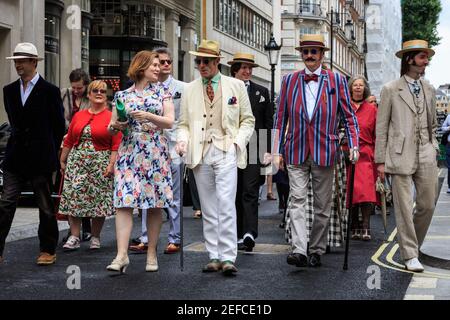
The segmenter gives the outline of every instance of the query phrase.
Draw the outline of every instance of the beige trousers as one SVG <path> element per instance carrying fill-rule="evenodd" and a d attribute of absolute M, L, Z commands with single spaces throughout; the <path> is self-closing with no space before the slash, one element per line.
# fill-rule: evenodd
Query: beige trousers
<path fill-rule="evenodd" d="M 310 156 L 303 164 L 298 166 L 288 165 L 288 169 L 290 189 L 290 200 L 288 209 L 291 217 L 292 247 L 294 253 L 307 254 L 307 243 L 306 212 L 307 190 L 310 177 L 312 175 L 312 184 L 314 200 L 314 218 L 311 231 L 309 253 L 315 253 L 321 255 L 325 253 L 327 244 L 329 223 L 331 212 L 333 173 L 333 167 L 321 167 L 314 163 Z"/>
<path fill-rule="evenodd" d="M 423 242 L 431 222 L 435 207 L 437 179 L 438 179 L 437 168 L 435 164 L 428 164 L 426 165 L 418 165 L 416 172 L 412 175 L 392 175 L 392 187 L 395 215 L 398 232 L 397 237 L 399 244 L 401 257 L 406 260 L 419 257 L 419 249 Z M 413 188 L 413 184 L 415 188 L 416 198 L 416 205 L 414 210 Z"/>

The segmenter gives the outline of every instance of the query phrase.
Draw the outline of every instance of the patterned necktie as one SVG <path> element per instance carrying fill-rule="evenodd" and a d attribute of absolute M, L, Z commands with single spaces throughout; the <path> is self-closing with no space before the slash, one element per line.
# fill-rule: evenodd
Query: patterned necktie
<path fill-rule="evenodd" d="M 421 90 L 420 86 L 417 81 L 418 80 L 414 81 L 413 86 L 413 93 L 415 94 L 416 98 L 419 98 L 420 90 Z"/>
<path fill-rule="evenodd" d="M 212 103 L 214 99 L 214 91 L 212 85 L 212 80 L 209 80 L 207 86 L 206 85 L 206 90 L 208 97 L 209 98 Z"/>
<path fill-rule="evenodd" d="M 318 75 L 316 74 L 312 74 L 310 75 L 306 74 L 305 77 L 305 82 L 308 83 L 311 81 L 313 81 L 317 82 L 318 80 Z"/>

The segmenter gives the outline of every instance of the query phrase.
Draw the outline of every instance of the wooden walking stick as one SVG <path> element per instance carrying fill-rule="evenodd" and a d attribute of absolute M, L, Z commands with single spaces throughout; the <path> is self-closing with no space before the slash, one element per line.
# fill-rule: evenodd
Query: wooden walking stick
<path fill-rule="evenodd" d="M 347 270 L 348 268 L 348 261 L 349 243 L 351 231 L 351 210 L 349 210 L 348 215 L 347 228 L 347 232 L 345 248 L 345 256 L 344 261 L 343 270 Z M 349 204 L 350 208 L 352 207 L 353 195 L 354 185 L 355 163 L 352 161 L 350 164 L 350 168 L 351 172 L 350 176 L 349 197 Z M 349 151 L 352 152 L 352 150 Z"/>

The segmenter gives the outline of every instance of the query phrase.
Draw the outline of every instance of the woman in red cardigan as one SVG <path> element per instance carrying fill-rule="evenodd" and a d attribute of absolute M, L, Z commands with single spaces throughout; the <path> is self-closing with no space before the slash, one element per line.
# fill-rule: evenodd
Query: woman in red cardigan
<path fill-rule="evenodd" d="M 90 107 L 75 114 L 70 125 L 67 136 L 64 141 L 64 145 L 60 159 L 61 170 L 64 177 L 64 187 L 61 197 L 60 212 L 69 216 L 71 235 L 63 247 L 66 251 L 77 250 L 80 246 L 80 232 L 81 218 L 87 217 L 92 218 L 92 234 L 90 249 L 100 249 L 100 233 L 106 216 L 114 215 L 113 196 L 113 183 L 114 165 L 116 160 L 118 147 L 121 141 L 121 135 L 111 136 L 107 129 L 112 114 L 107 107 L 107 84 L 99 79 L 91 83 L 88 88 L 88 96 L 90 103 Z"/>

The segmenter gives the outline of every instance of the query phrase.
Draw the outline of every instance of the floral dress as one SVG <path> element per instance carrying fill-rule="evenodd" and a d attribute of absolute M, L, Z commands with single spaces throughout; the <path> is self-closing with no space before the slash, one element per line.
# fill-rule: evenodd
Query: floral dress
<path fill-rule="evenodd" d="M 61 198 L 59 213 L 69 215 L 76 217 L 82 217 L 97 218 L 109 216 L 114 214 L 113 197 L 113 178 L 102 176 L 109 164 L 111 152 L 110 150 L 102 151 L 96 151 L 92 139 L 90 125 L 87 125 L 84 129 L 80 139 L 80 143 L 72 149 L 69 155 L 64 178 L 64 186 Z"/>
<path fill-rule="evenodd" d="M 141 209 L 158 208 L 167 208 L 173 204 L 173 196 L 168 143 L 163 131 L 150 122 L 139 123 L 128 114 L 132 111 L 146 111 L 163 116 L 163 100 L 165 96 L 164 89 L 160 86 L 150 86 L 138 93 L 133 86 L 127 90 L 116 93 L 114 101 L 121 100 L 125 105 L 128 123 L 128 133 L 123 136 L 122 142 L 119 148 L 115 171 L 114 206 L 118 208 L 137 208 Z"/>

